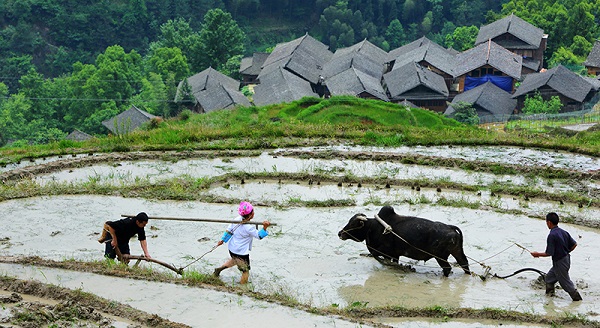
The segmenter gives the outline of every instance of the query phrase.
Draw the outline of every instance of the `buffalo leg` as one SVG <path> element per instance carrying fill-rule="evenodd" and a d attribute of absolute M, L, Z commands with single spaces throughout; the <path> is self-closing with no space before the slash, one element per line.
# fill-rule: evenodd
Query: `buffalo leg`
<path fill-rule="evenodd" d="M 451 267 L 448 261 L 447 262 L 447 257 L 446 259 L 436 258 L 436 260 L 441 267 L 442 267 L 444 276 L 448 277 L 451 271 Z"/>
<path fill-rule="evenodd" d="M 469 266 L 467 257 L 466 256 L 464 253 L 464 251 L 460 250 L 461 251 L 456 254 L 452 254 L 466 274 L 470 274 Z"/>

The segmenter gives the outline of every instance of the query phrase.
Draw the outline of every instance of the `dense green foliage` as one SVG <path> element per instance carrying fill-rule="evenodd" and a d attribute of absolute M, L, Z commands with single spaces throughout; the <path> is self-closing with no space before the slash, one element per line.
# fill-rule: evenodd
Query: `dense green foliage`
<path fill-rule="evenodd" d="M 470 103 L 463 102 L 459 102 L 451 105 L 456 112 L 451 116 L 459 122 L 471 125 L 477 125 L 480 121 L 476 111 Z"/>
<path fill-rule="evenodd" d="M 100 122 L 133 106 L 165 118 L 175 116 L 184 108 L 174 102 L 177 85 L 181 80 L 210 66 L 235 78 L 242 56 L 271 49 L 279 42 L 287 41 L 308 33 L 330 46 L 331 50 L 353 44 L 366 38 L 387 51 L 424 35 L 444 46 L 464 51 L 472 46 L 480 26 L 513 12 L 543 29 L 549 36 L 547 58 L 550 65 L 564 64 L 578 71 L 595 38 L 599 37 L 600 0 L 283 0 L 195 0 L 169 1 L 147 0 L 85 2 L 48 0 L 0 0 L 0 145 L 13 141 L 24 143 L 43 143 L 61 139 L 75 128 L 97 136 L 108 132 Z M 340 113 L 335 118 L 340 122 L 347 119 Z"/>
<path fill-rule="evenodd" d="M 527 96 L 524 103 L 524 107 L 522 110 L 524 114 L 555 114 L 559 113 L 562 107 L 562 104 L 558 96 L 553 96 L 547 100 L 543 100 L 542 96 L 538 92 L 533 96 Z"/>

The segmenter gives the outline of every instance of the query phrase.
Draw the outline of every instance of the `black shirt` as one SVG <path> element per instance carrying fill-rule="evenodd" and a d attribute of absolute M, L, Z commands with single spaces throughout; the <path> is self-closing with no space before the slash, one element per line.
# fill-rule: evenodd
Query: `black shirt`
<path fill-rule="evenodd" d="M 572 248 L 576 245 L 576 241 L 571 237 L 569 233 L 556 226 L 551 229 L 547 239 L 547 247 L 545 253 L 551 255 L 553 261 L 557 261 L 561 259 L 570 253 Z"/>
<path fill-rule="evenodd" d="M 115 230 L 116 237 L 119 244 L 124 243 L 128 243 L 130 238 L 137 234 L 138 236 L 138 240 L 141 241 L 146 240 L 145 232 L 144 228 L 140 228 L 136 223 L 135 218 L 127 218 L 116 221 L 110 221 L 106 223 Z"/>

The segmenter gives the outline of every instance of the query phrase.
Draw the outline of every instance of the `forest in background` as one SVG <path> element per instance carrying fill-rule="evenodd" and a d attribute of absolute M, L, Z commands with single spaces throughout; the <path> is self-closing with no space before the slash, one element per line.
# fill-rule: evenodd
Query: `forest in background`
<path fill-rule="evenodd" d="M 290 0 L 114 0 L 86 1 L 62 0 L 5 0 L 0 3 L 0 145 L 17 140 L 28 143 L 42 143 L 61 139 L 75 128 L 91 134 L 103 134 L 108 132 L 100 123 L 134 105 L 153 114 L 169 117 L 177 114 L 183 107 L 173 103 L 177 82 L 210 66 L 235 78 L 241 58 L 257 51 L 268 51 L 278 43 L 289 41 L 307 33 L 328 45 L 332 51 L 367 39 L 387 51 L 424 36 L 446 47 L 464 51 L 472 46 L 480 26 L 512 13 L 543 29 L 549 36 L 546 62 L 551 66 L 561 63 L 578 72 L 594 42 L 600 35 L 600 0 Z"/>

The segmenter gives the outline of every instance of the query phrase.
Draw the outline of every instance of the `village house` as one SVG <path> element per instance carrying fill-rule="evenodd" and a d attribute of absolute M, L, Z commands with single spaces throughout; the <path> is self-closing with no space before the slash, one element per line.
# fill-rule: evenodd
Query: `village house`
<path fill-rule="evenodd" d="M 331 60 L 333 60 L 337 57 L 343 56 L 349 53 L 354 52 L 360 54 L 382 66 L 383 66 L 387 58 L 388 53 L 365 39 L 358 43 L 349 47 L 337 49 L 333 56 Z"/>
<path fill-rule="evenodd" d="M 405 45 L 399 47 L 388 52 L 385 62 L 385 73 L 390 71 L 394 68 L 395 61 L 398 57 L 411 51 L 418 48 L 428 44 L 434 42 L 425 37 L 422 37 Z"/>
<path fill-rule="evenodd" d="M 77 129 L 74 129 L 70 134 L 65 137 L 66 140 L 79 141 L 86 141 L 91 139 L 94 138 L 94 137 Z"/>
<path fill-rule="evenodd" d="M 394 69 L 384 75 L 384 81 L 388 91 L 390 100 L 397 103 L 406 100 L 417 106 L 429 109 L 438 112 L 444 112 L 449 94 L 449 92 L 443 77 L 422 66 L 417 63 L 412 62 L 400 67 L 394 66 Z"/>
<path fill-rule="evenodd" d="M 131 106 L 129 109 L 123 112 L 108 120 L 102 122 L 103 127 L 104 126 L 114 134 L 117 135 L 121 135 L 129 133 L 137 129 L 144 124 L 157 117 L 149 113 L 139 109 L 135 106 Z"/>
<path fill-rule="evenodd" d="M 416 48 L 405 53 L 399 54 L 397 58 L 394 61 L 394 67 L 401 67 L 412 62 L 416 63 L 443 77 L 447 87 L 451 93 L 457 94 L 457 85 L 454 84 L 454 73 L 453 71 L 457 64 L 456 61 L 456 56 L 446 49 L 431 41 L 429 41 Z"/>
<path fill-rule="evenodd" d="M 251 106 L 250 102 L 239 90 L 240 86 L 240 82 L 225 75 L 209 67 L 209 68 L 188 78 L 184 81 L 181 81 L 178 86 L 175 101 L 180 102 L 186 101 L 186 98 L 193 98 L 191 106 L 194 112 L 204 113 L 220 109 L 232 108 L 236 106 Z"/>
<path fill-rule="evenodd" d="M 351 95 L 361 98 L 388 101 L 388 98 L 384 89 L 381 83 L 381 76 L 375 77 L 355 68 L 350 68 L 331 77 L 326 79 L 326 83 L 328 90 L 331 95 Z"/>
<path fill-rule="evenodd" d="M 548 36 L 543 30 L 514 15 L 514 13 L 487 25 L 482 26 L 479 31 L 475 44 L 477 46 L 487 43 L 490 40 L 510 51 L 522 57 L 522 63 L 523 69 L 521 73 L 523 75 L 540 71 L 544 63 L 544 53 L 546 49 Z"/>
<path fill-rule="evenodd" d="M 456 56 L 457 65 L 454 70 L 455 77 L 458 82 L 458 92 L 465 92 L 489 81 L 507 92 L 512 93 L 514 89 L 515 82 L 521 77 L 522 58 L 490 40 L 471 49 L 464 51 Z"/>
<path fill-rule="evenodd" d="M 597 76 L 600 78 L 600 40 L 596 40 L 596 41 L 586 60 L 583 64 L 586 67 L 588 75 Z"/>
<path fill-rule="evenodd" d="M 287 102 L 291 102 L 306 97 L 320 97 L 314 92 L 310 82 L 296 75 L 282 67 L 277 67 L 266 74 L 261 73 L 260 83 L 254 87 L 254 94 L 253 99 L 255 105 L 262 106 Z"/>
<path fill-rule="evenodd" d="M 241 84 L 244 86 L 251 84 L 258 84 L 258 75 L 260 74 L 263 65 L 270 53 L 259 52 L 255 52 L 252 57 L 246 57 L 242 59 L 240 66 L 239 72 L 242 78 Z"/>
<path fill-rule="evenodd" d="M 335 52 L 330 61 L 325 64 L 323 71 L 323 77 L 326 88 L 325 97 L 332 95 L 353 95 L 361 98 L 376 99 L 388 101 L 386 93 L 382 86 L 381 81 L 383 74 L 383 63 L 387 53 L 369 42 L 365 40 L 350 47 L 339 49 Z"/>
<path fill-rule="evenodd" d="M 563 106 L 560 112 L 565 112 L 581 110 L 583 102 L 591 99 L 595 91 L 592 85 L 587 80 L 561 65 L 544 72 L 531 74 L 527 75 L 512 97 L 518 100 L 517 108 L 520 110 L 524 107 L 526 97 L 533 96 L 538 92 L 543 99 L 547 101 L 553 96 L 558 96 Z"/>
<path fill-rule="evenodd" d="M 331 59 L 333 55 L 326 45 L 306 34 L 302 37 L 286 43 L 278 44 L 273 51 L 264 62 L 263 67 L 258 77 L 259 82 L 262 84 L 264 75 L 282 68 L 309 82 L 314 91 L 319 93 L 319 95 L 324 95 L 324 90 L 322 72 L 324 65 Z"/>
<path fill-rule="evenodd" d="M 325 64 L 322 72 L 322 76 L 325 82 L 330 78 L 349 69 L 353 68 L 371 76 L 380 79 L 383 75 L 383 65 L 374 61 L 362 53 L 354 51 L 350 52 L 346 52 L 340 55 L 337 52 L 331 60 Z"/>
<path fill-rule="evenodd" d="M 511 94 L 500 88 L 490 82 L 485 83 L 458 95 L 454 98 L 444 113 L 444 115 L 451 117 L 455 114 L 455 110 L 454 106 L 461 103 L 466 103 L 471 105 L 475 110 L 480 119 L 480 123 L 499 122 L 507 121 L 514 112 L 517 105 L 517 100 L 512 98 Z"/>

